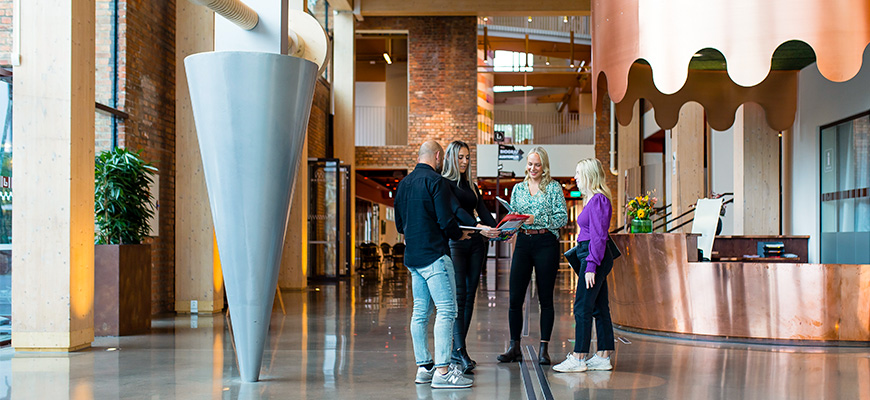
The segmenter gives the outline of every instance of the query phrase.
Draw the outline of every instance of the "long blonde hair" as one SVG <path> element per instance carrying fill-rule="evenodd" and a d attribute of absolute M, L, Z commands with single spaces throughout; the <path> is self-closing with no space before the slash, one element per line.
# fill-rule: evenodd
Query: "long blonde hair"
<path fill-rule="evenodd" d="M 542 172 L 542 178 L 539 184 L 539 189 L 545 192 L 547 187 L 552 180 L 550 173 L 550 167 L 548 154 L 544 148 L 540 146 L 536 146 L 530 150 L 527 156 L 527 160 L 532 154 L 536 154 L 541 158 Z M 525 170 L 525 182 L 529 182 L 531 179 L 528 169 L 528 161 Z"/>
<path fill-rule="evenodd" d="M 604 195 L 611 201 L 611 192 L 607 185 L 605 173 L 603 166 L 599 160 L 595 158 L 588 158 L 578 162 L 576 169 L 579 178 L 578 185 L 580 190 L 589 190 L 591 194 L 600 193 Z M 584 193 L 585 197 L 584 203 L 593 196 Z"/>
<path fill-rule="evenodd" d="M 469 157 L 470 155 L 470 148 L 465 142 L 456 140 L 452 142 L 448 145 L 443 163 L 442 176 L 456 183 L 458 187 L 461 183 L 461 177 L 464 176 L 473 193 L 477 194 L 474 188 L 471 178 L 471 164 L 469 159 L 469 164 L 464 174 L 460 172 L 459 162 L 458 158 L 460 149 L 464 148 L 469 151 Z"/>

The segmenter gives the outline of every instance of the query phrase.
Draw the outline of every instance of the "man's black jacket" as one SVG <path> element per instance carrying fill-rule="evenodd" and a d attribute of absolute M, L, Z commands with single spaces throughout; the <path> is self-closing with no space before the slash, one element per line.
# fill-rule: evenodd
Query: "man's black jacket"
<path fill-rule="evenodd" d="M 405 235 L 405 249 L 404 264 L 409 267 L 423 267 L 433 263 L 442 256 L 450 254 L 448 239 L 460 239 L 462 233 L 459 224 L 474 226 L 477 220 L 463 210 L 440 174 L 427 164 L 418 163 L 413 171 L 399 183 L 395 203 L 395 221 L 398 232 Z"/>

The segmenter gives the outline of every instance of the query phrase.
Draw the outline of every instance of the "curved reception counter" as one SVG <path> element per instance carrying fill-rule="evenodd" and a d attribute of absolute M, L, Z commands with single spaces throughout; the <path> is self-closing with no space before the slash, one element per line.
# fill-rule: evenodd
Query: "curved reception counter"
<path fill-rule="evenodd" d="M 696 234 L 611 234 L 624 255 L 615 261 L 611 281 L 610 303 L 613 322 L 623 328 L 657 334 L 716 339 L 756 339 L 764 341 L 799 342 L 811 341 L 820 344 L 849 344 L 870 343 L 870 265 L 815 264 L 771 262 L 698 262 L 696 247 Z"/>

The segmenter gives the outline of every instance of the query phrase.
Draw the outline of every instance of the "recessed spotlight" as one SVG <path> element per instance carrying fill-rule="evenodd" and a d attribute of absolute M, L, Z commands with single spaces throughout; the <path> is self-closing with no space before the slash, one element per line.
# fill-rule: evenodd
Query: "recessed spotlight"
<path fill-rule="evenodd" d="M 376 61 L 372 60 L 368 63 L 370 63 L 372 65 L 376 64 Z"/>

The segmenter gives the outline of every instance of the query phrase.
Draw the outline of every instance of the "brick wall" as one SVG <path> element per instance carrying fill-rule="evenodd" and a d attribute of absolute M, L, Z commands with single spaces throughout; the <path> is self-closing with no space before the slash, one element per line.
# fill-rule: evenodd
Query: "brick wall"
<path fill-rule="evenodd" d="M 616 199 L 621 195 L 618 192 L 618 177 L 610 173 L 610 98 L 606 93 L 602 103 L 602 110 L 596 114 L 595 150 L 596 156 L 602 163 L 605 170 L 606 182 L 612 194 L 613 199 L 612 204 L 613 210 L 610 227 L 611 230 L 617 226 L 617 220 L 619 212 Z"/>
<path fill-rule="evenodd" d="M 356 25 L 356 30 L 408 30 L 409 111 L 408 116 L 408 146 L 356 147 L 356 168 L 361 169 L 384 168 L 412 168 L 416 163 L 417 150 L 424 141 L 435 140 L 445 146 L 452 140 L 463 140 L 471 146 L 473 153 L 477 140 L 477 102 L 476 98 L 477 82 L 477 32 L 476 19 L 472 17 L 368 17 Z M 473 156 L 472 163 L 477 161 Z"/>
<path fill-rule="evenodd" d="M 119 72 L 123 79 L 123 108 L 130 116 L 125 124 L 125 133 L 119 137 L 128 149 L 141 149 L 144 157 L 158 168 L 160 177 L 159 200 L 159 236 L 148 240 L 152 247 L 152 313 L 174 311 L 175 293 L 175 204 L 175 1 L 126 0 L 122 19 L 126 24 L 123 37 L 124 56 L 119 58 Z"/>
<path fill-rule="evenodd" d="M 330 112 L 330 87 L 328 82 L 321 77 L 316 84 L 314 98 L 307 131 L 308 139 L 308 152 L 307 157 L 312 158 L 324 158 L 326 154 L 327 119 Z"/>

